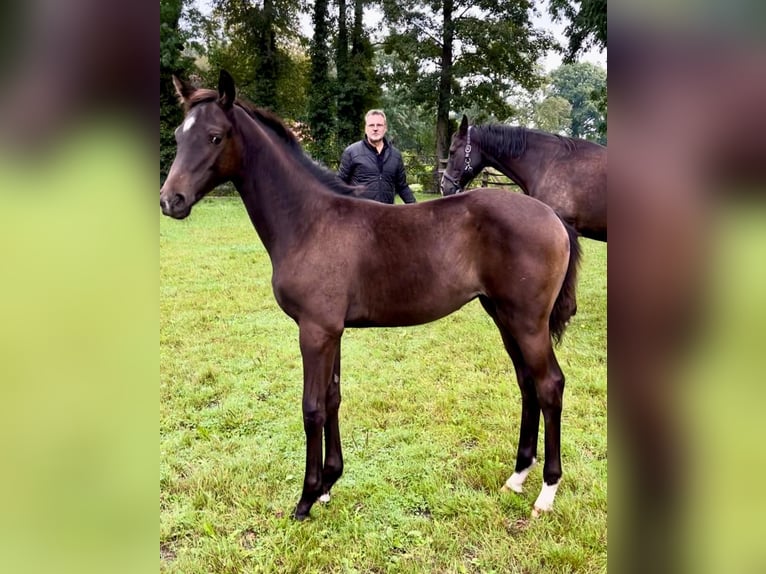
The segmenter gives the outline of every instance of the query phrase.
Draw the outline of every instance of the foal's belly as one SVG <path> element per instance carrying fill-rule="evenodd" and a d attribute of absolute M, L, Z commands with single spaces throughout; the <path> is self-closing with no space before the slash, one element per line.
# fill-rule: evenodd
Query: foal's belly
<path fill-rule="evenodd" d="M 475 298 L 480 294 L 477 290 L 466 290 L 459 293 L 443 293 L 434 292 L 425 296 L 411 297 L 403 296 L 395 300 L 385 299 L 374 299 L 364 302 L 352 301 L 348 309 L 345 321 L 347 327 L 390 327 L 420 325 L 440 319 L 456 311 Z"/>

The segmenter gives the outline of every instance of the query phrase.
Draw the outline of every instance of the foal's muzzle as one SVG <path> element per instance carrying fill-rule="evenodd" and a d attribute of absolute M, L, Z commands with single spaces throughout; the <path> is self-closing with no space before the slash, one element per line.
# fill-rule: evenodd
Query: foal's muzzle
<path fill-rule="evenodd" d="M 186 205 L 183 195 L 176 193 L 170 194 L 161 194 L 160 199 L 160 204 L 163 215 L 169 216 L 177 219 L 181 219 L 187 216 L 190 210 Z"/>

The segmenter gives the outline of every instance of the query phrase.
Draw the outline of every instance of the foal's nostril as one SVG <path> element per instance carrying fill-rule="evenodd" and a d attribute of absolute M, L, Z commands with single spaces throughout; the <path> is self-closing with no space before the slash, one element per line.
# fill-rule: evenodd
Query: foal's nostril
<path fill-rule="evenodd" d="M 184 205 L 184 195 L 176 193 L 169 197 L 160 197 L 160 205 L 162 210 L 164 214 L 168 214 L 173 211 L 176 211 Z"/>
<path fill-rule="evenodd" d="M 160 203 L 162 210 L 166 213 L 171 210 L 179 207 L 183 205 L 184 201 L 183 195 L 176 193 L 169 200 L 166 198 L 161 198 Z"/>

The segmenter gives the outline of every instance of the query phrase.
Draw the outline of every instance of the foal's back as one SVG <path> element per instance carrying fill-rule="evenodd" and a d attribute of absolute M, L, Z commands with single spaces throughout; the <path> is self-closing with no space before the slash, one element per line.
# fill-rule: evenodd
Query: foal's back
<path fill-rule="evenodd" d="M 328 197 L 328 204 L 319 212 L 301 249 L 275 271 L 275 291 L 280 302 L 311 301 L 312 314 L 323 308 L 329 322 L 342 316 L 344 326 L 396 326 L 420 324 L 438 319 L 456 310 L 479 295 L 508 299 L 518 297 L 517 289 L 557 292 L 566 270 L 569 245 L 566 230 L 551 208 L 532 198 L 495 189 L 483 189 L 413 205 L 393 206 L 336 196 Z M 304 309 L 286 309 L 290 315 L 300 315 Z"/>

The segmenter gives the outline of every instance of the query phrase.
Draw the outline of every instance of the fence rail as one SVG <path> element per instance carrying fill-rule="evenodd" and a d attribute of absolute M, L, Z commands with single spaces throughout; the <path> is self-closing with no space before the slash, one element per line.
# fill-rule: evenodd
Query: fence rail
<path fill-rule="evenodd" d="M 503 174 L 491 168 L 484 168 L 479 177 L 480 187 L 519 187 L 516 183 Z M 439 159 L 439 170 L 434 175 L 435 180 L 432 193 L 440 193 L 440 184 L 441 178 L 446 169 L 447 159 Z M 477 187 L 476 177 L 471 183 L 472 187 Z"/>

